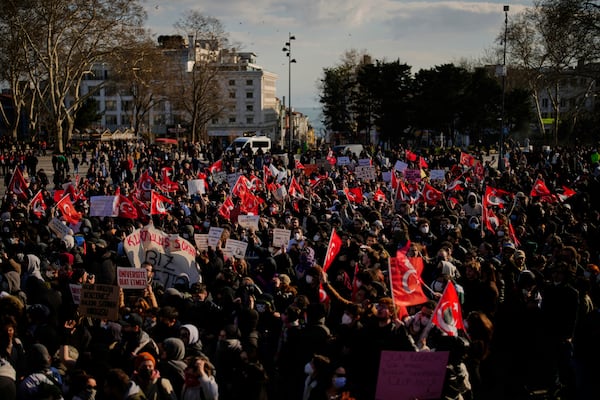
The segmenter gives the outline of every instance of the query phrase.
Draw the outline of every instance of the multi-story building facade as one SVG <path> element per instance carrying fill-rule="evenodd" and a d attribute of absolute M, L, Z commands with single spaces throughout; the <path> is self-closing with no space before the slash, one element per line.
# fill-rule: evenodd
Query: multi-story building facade
<path fill-rule="evenodd" d="M 194 40 L 190 37 L 185 48 L 169 48 L 164 50 L 165 54 L 189 72 L 198 63 L 209 63 L 218 70 L 217 77 L 221 91 L 224 108 L 223 112 L 207 124 L 207 133 L 209 137 L 220 138 L 225 142 L 249 132 L 267 136 L 274 140 L 279 140 L 280 130 L 280 103 L 276 95 L 276 87 L 277 75 L 264 69 L 256 63 L 256 54 L 249 52 L 238 52 L 226 49 L 211 50 L 205 42 Z M 133 127 L 135 84 L 130 88 L 125 89 L 105 84 L 111 77 L 111 66 L 105 63 L 98 63 L 86 76 L 81 86 L 82 95 L 101 87 L 93 96 L 97 102 L 101 119 L 94 128 L 113 130 Z M 179 125 L 185 126 L 186 117 L 184 111 L 175 109 L 171 102 L 166 99 L 155 104 L 145 115 L 139 127 L 140 134 L 168 135 L 173 131 L 172 127 Z"/>

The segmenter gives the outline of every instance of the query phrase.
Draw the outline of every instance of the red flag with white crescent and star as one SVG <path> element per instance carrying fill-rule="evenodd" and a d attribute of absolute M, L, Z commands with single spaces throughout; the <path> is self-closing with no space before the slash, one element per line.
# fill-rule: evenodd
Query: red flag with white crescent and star
<path fill-rule="evenodd" d="M 215 162 L 207 168 L 209 173 L 213 174 L 219 172 L 220 172 L 223 170 L 223 166 L 222 165 L 223 161 L 224 160 L 220 159 L 219 160 Z"/>
<path fill-rule="evenodd" d="M 219 215 L 228 220 L 231 218 L 231 212 L 234 208 L 234 204 L 231 198 L 231 197 L 228 196 L 220 207 L 218 211 Z"/>
<path fill-rule="evenodd" d="M 323 264 L 323 271 L 325 272 L 330 268 L 331 264 L 341 249 L 342 245 L 342 240 L 333 228 L 330 239 L 325 258 Z"/>
<path fill-rule="evenodd" d="M 45 216 L 45 210 L 47 209 L 47 205 L 45 203 L 43 195 L 41 190 L 39 190 L 35 196 L 32 199 L 29 205 L 34 215 L 39 218 Z"/>
<path fill-rule="evenodd" d="M 80 212 L 76 211 L 75 207 L 71 201 L 69 194 L 65 194 L 55 205 L 61 213 L 64 219 L 69 223 L 76 224 L 80 221 L 82 217 Z"/>
<path fill-rule="evenodd" d="M 392 290 L 392 297 L 397 307 L 415 305 L 424 303 L 429 300 L 424 293 L 421 283 L 421 276 L 423 269 L 423 259 L 420 257 L 408 257 L 407 253 L 410 247 L 410 241 L 407 245 L 397 251 L 396 258 L 390 258 L 389 269 L 389 273 Z"/>
<path fill-rule="evenodd" d="M 119 193 L 117 197 L 118 197 L 118 217 L 123 218 L 138 219 L 138 212 L 132 201 L 127 198 Z"/>
<path fill-rule="evenodd" d="M 167 214 L 167 208 L 166 204 L 173 204 L 172 200 L 160 194 L 155 191 L 152 191 L 151 196 L 151 202 L 150 215 L 160 215 Z"/>
<path fill-rule="evenodd" d="M 16 167 L 13 174 L 8 186 L 8 190 L 15 194 L 19 198 L 23 200 L 27 200 L 28 196 L 27 191 L 28 185 L 19 167 Z"/>
<path fill-rule="evenodd" d="M 504 205 L 508 202 L 501 197 L 510 197 L 513 195 L 509 192 L 504 190 L 491 187 L 487 185 L 484 197 L 481 205 L 485 207 L 496 206 L 500 208 L 504 208 Z"/>
<path fill-rule="evenodd" d="M 153 177 L 149 175 L 148 170 L 145 170 L 141 175 L 137 182 L 137 189 L 141 191 L 150 191 L 155 184 Z"/>
<path fill-rule="evenodd" d="M 424 202 L 429 205 L 434 205 L 438 203 L 438 201 L 442 199 L 442 192 L 438 190 L 429 184 L 425 184 L 422 191 L 422 197 Z"/>
<path fill-rule="evenodd" d="M 437 305 L 433 312 L 431 322 L 443 332 L 449 336 L 458 336 L 458 329 L 464 329 L 461 307 L 455 287 L 451 280 L 449 281 L 444 291 L 442 296 L 439 300 Z"/>
<path fill-rule="evenodd" d="M 532 188 L 530 195 L 532 197 L 536 197 L 551 196 L 552 194 L 546 185 L 544 181 L 538 178 L 535 182 Z"/>

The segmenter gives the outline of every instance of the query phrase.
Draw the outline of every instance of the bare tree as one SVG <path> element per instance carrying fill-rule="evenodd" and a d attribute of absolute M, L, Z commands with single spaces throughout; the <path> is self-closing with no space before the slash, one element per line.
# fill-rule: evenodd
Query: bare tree
<path fill-rule="evenodd" d="M 145 37 L 136 42 L 131 44 L 127 47 L 123 47 L 115 51 L 111 60 L 111 76 L 106 85 L 114 85 L 114 91 L 123 97 L 132 97 L 132 103 L 127 111 L 131 116 L 131 126 L 139 136 L 142 125 L 151 110 L 165 100 L 168 90 L 170 77 L 168 73 L 168 59 L 158 46 L 149 37 Z"/>
<path fill-rule="evenodd" d="M 172 63 L 171 71 L 176 80 L 173 85 L 173 95 L 171 99 L 175 108 L 184 110 L 191 129 L 191 140 L 194 141 L 198 138 L 207 139 L 206 125 L 213 119 L 218 117 L 226 107 L 220 85 L 218 61 L 226 53 L 229 42 L 227 33 L 219 20 L 213 17 L 204 15 L 196 11 L 191 11 L 175 24 L 175 28 L 182 34 L 188 36 L 188 64 Z"/>
<path fill-rule="evenodd" d="M 33 85 L 41 102 L 46 108 L 52 123 L 52 130 L 57 142 L 58 151 L 62 151 L 64 140 L 68 140 L 72 132 L 76 112 L 86 99 L 95 93 L 80 94 L 80 87 L 83 79 L 97 61 L 105 58 L 117 48 L 140 34 L 145 16 L 143 9 L 137 0 L 0 0 L 3 12 L 1 18 L 17 29 L 21 38 L 25 56 L 29 56 L 27 64 L 36 70 L 36 74 L 29 74 L 29 78 L 36 79 Z"/>

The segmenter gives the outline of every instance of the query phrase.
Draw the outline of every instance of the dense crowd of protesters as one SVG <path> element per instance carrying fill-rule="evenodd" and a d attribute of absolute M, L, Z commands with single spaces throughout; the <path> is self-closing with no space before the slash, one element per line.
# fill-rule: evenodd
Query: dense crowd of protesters
<path fill-rule="evenodd" d="M 434 154 L 420 154 L 427 163 L 423 180 L 432 169 L 445 169 L 446 181 L 430 182 L 444 194 L 436 203 L 400 196 L 388 178 L 397 160 L 419 169 L 401 145 L 388 151 L 373 147 L 361 154 L 348 154 L 350 163 L 342 166 L 325 160 L 329 151 L 307 151 L 294 158 L 261 153 L 223 154 L 217 145 L 186 144 L 177 150 L 139 143 L 85 144 L 52 155 L 53 182 L 43 170 L 36 170 L 38 151 L 16 152 L 3 171 L 8 185 L 16 167 L 28 177 L 30 197 L 40 190 L 48 207 L 44 216 L 36 214 L 16 194 L 7 191 L 1 205 L 0 391 L 2 399 L 283 399 L 374 399 L 381 351 L 449 351 L 443 399 L 522 399 L 544 394 L 547 398 L 592 399 L 600 393 L 598 378 L 600 354 L 600 167 L 597 149 L 580 147 L 525 151 L 514 144 L 508 147 L 505 171 L 486 161 L 480 174 L 461 163 L 461 149 L 444 149 Z M 155 281 L 151 262 L 136 266 L 149 271 L 146 290 L 121 290 L 119 321 L 95 320 L 79 313 L 68 284 L 116 284 L 116 266 L 131 266 L 123 250 L 123 238 L 150 221 L 159 229 L 188 239 L 215 226 L 224 228 L 222 244 L 198 253 L 196 260 L 203 281 L 177 280 L 168 288 Z M 174 201 L 167 214 L 147 217 L 152 221 L 88 216 L 90 196 L 135 193 L 137 180 L 146 171 L 157 180 L 163 167 L 172 167 L 172 178 L 182 189 L 169 194 Z M 390 257 L 409 244 L 409 256 L 423 258 L 425 267 L 421 277 L 430 300 L 400 313 L 391 296 L 388 268 Z M 218 184 L 207 168 L 220 159 L 222 171 L 265 180 L 252 190 L 261 198 L 258 230 L 242 228 L 236 221 L 243 205 L 236 196 L 227 219 L 219 211 L 231 190 L 226 180 Z M 74 204 L 84 217 L 70 237 L 58 238 L 47 226 L 54 216 L 52 191 L 77 177 L 77 189 L 84 193 Z M 459 293 L 466 328 L 456 337 L 445 336 L 431 321 L 432 313 L 448 282 L 452 282 Z M 489 230 L 483 216 L 482 203 L 486 186 L 508 191 L 504 205 L 494 208 L 499 221 Z M 342 238 L 342 248 L 325 274 L 321 268 L 333 229 Z M 245 258 L 225 257 L 221 245 L 229 238 L 249 243 Z M 293 176 L 305 194 L 277 199 L 270 184 L 288 185 Z M 370 157 L 378 178 L 369 181 L 357 179 L 353 166 Z M 288 228 L 293 236 L 288 247 L 272 249 L 273 228 Z M 185 182 L 201 175 L 208 181 L 207 194 L 189 194 Z M 532 196 L 533 185 L 539 177 L 554 195 Z M 360 188 L 364 199 L 350 201 L 344 188 Z M 282 174 L 265 179 L 262 172 L 271 164 Z M 565 200 L 558 195 L 565 186 L 576 192 Z M 318 163 L 320 167 L 309 175 L 300 166 Z M 469 154 L 482 161 L 483 153 L 475 151 Z"/>

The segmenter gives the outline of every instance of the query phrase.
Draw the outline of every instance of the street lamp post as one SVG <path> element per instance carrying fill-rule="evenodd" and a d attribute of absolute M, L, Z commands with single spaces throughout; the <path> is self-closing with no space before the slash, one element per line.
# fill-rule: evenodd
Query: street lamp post
<path fill-rule="evenodd" d="M 503 9 L 505 16 L 505 25 L 503 47 L 503 54 L 502 77 L 502 101 L 501 106 L 500 129 L 499 150 L 498 167 L 499 171 L 504 171 L 505 167 L 504 158 L 504 140 L 505 118 L 505 105 L 506 83 L 506 77 L 507 73 L 506 68 L 506 58 L 507 40 L 508 20 L 508 16 L 509 6 L 504 4 Z"/>
<path fill-rule="evenodd" d="M 286 53 L 286 57 L 288 58 L 288 126 L 289 144 L 289 148 L 290 152 L 292 151 L 293 135 L 294 132 L 293 127 L 292 111 L 291 92 L 291 64 L 296 62 L 296 60 L 292 58 L 291 47 L 291 42 L 296 39 L 295 36 L 289 33 L 288 41 L 285 43 L 285 47 L 281 50 Z"/>

